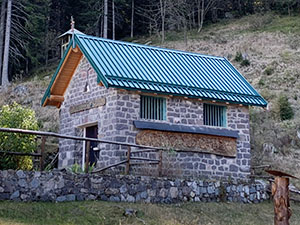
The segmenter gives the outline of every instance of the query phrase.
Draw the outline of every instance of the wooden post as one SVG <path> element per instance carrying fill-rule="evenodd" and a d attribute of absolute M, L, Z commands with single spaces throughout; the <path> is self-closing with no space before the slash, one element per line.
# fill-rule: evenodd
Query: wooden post
<path fill-rule="evenodd" d="M 131 152 L 131 148 L 132 147 L 128 146 L 127 157 L 126 167 L 125 170 L 125 174 L 128 175 L 130 171 L 130 160 Z"/>
<path fill-rule="evenodd" d="M 159 156 L 158 171 L 158 176 L 162 176 L 162 165 L 163 151 L 161 150 L 159 150 Z"/>
<path fill-rule="evenodd" d="M 86 141 L 85 157 L 85 173 L 88 173 L 89 167 L 89 159 L 90 145 L 90 141 Z"/>
<path fill-rule="evenodd" d="M 46 136 L 42 136 L 41 141 L 42 139 L 41 146 L 41 150 L 40 154 L 41 152 L 40 161 L 40 170 L 42 171 L 44 168 L 44 160 L 45 150 Z"/>
<path fill-rule="evenodd" d="M 289 178 L 285 177 L 281 177 L 277 176 L 274 183 L 272 183 L 272 194 L 274 202 L 274 214 L 275 212 L 274 221 L 274 225 L 289 225 L 289 219 L 291 215 L 291 210 L 288 208 L 290 207 L 289 200 Z"/>

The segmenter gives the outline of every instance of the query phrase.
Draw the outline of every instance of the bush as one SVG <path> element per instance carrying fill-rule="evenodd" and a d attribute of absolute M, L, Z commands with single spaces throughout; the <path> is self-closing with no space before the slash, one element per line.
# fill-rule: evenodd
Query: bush
<path fill-rule="evenodd" d="M 268 75 L 272 75 L 274 71 L 274 68 L 270 66 L 269 66 L 264 70 L 264 74 Z"/>
<path fill-rule="evenodd" d="M 289 102 L 287 96 L 283 95 L 281 95 L 278 100 L 279 109 L 280 119 L 283 120 L 288 120 L 293 118 L 294 114 L 293 110 L 290 103 Z"/>
<path fill-rule="evenodd" d="M 250 61 L 247 59 L 243 59 L 240 64 L 242 65 L 240 66 L 249 66 L 250 65 Z"/>
<path fill-rule="evenodd" d="M 243 56 L 241 52 L 237 52 L 235 58 L 236 63 L 237 62 L 241 62 L 243 60 Z"/>
<path fill-rule="evenodd" d="M 22 106 L 16 103 L 11 104 L 13 105 L 5 105 L 1 108 L 0 113 L 0 127 L 9 128 L 16 128 L 32 130 L 38 130 L 38 124 L 37 120 L 35 116 L 35 112 L 31 109 L 22 107 Z M 37 146 L 36 140 L 36 136 L 32 135 L 12 133 L 6 133 L 0 132 L 0 150 L 5 151 L 9 151 L 27 153 L 31 153 L 35 151 Z M 33 168 L 33 164 L 31 156 L 21 156 L 5 155 L 1 155 L 0 160 L 0 169 L 16 169 L 29 170 Z"/>

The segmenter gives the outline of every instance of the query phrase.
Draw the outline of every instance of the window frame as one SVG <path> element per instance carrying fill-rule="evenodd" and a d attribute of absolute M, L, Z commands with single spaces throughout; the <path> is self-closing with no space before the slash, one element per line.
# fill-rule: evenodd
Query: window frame
<path fill-rule="evenodd" d="M 227 126 L 227 106 L 221 105 L 211 104 L 207 103 L 203 103 L 203 125 L 208 126 L 218 127 L 222 127 L 226 128 Z M 221 114 L 217 117 L 219 118 L 213 118 L 217 115 L 211 115 L 211 113 L 217 114 L 219 113 Z M 208 106 L 210 107 L 207 111 L 206 106 Z M 218 125 L 214 125 L 215 122 Z M 218 121 L 220 121 L 220 126 Z M 209 116 L 209 118 L 206 117 Z M 211 112 L 206 112 L 209 111 Z M 218 117 L 220 116 L 221 118 Z M 217 108 L 219 109 L 216 109 Z M 207 115 L 208 114 L 210 115 Z"/>
<path fill-rule="evenodd" d="M 140 119 L 151 120 L 166 121 L 166 98 L 154 96 L 146 95 L 140 95 Z M 154 105 L 155 108 L 156 106 L 156 109 L 152 109 Z M 157 107 L 159 111 L 158 113 L 157 111 Z M 146 101 L 144 100 L 147 99 Z M 147 103 L 147 107 L 146 105 Z"/>

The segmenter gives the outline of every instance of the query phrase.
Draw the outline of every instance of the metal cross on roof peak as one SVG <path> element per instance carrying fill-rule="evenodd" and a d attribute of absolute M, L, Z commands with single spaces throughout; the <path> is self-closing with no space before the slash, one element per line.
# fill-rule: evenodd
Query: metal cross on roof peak
<path fill-rule="evenodd" d="M 74 32 L 75 24 L 75 22 L 72 15 L 71 18 L 71 31 Z"/>

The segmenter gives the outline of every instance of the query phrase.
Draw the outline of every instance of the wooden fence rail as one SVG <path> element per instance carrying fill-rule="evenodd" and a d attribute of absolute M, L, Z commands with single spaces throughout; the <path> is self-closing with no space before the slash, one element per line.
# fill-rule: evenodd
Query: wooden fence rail
<path fill-rule="evenodd" d="M 25 156 L 29 156 L 40 157 L 40 167 L 42 171 L 44 168 L 45 149 L 46 139 L 47 136 L 59 138 L 75 140 L 80 141 L 84 141 L 86 145 L 85 159 L 85 172 L 88 172 L 89 164 L 89 155 L 90 143 L 93 142 L 108 144 L 112 144 L 116 145 L 127 146 L 127 160 L 122 160 L 118 162 L 96 170 L 92 171 L 92 173 L 102 172 L 110 168 L 125 164 L 125 173 L 129 175 L 130 169 L 130 165 L 158 164 L 158 174 L 161 175 L 162 173 L 162 150 L 167 150 L 167 149 L 149 146 L 133 144 L 134 143 L 119 142 L 99 139 L 66 135 L 64 135 L 52 132 L 37 131 L 20 129 L 12 128 L 0 128 L 0 132 L 9 133 L 19 133 L 24 134 L 41 136 L 41 149 L 40 153 L 26 153 L 14 152 L 0 151 L 1 154 L 7 154 Z M 158 159 L 153 159 L 141 157 L 132 157 L 132 154 L 142 153 L 146 153 L 149 152 L 158 152 Z M 137 148 L 142 150 L 137 150 L 131 151 L 131 147 Z M 138 161 L 145 161 L 141 163 L 131 162 L 131 160 Z"/>

